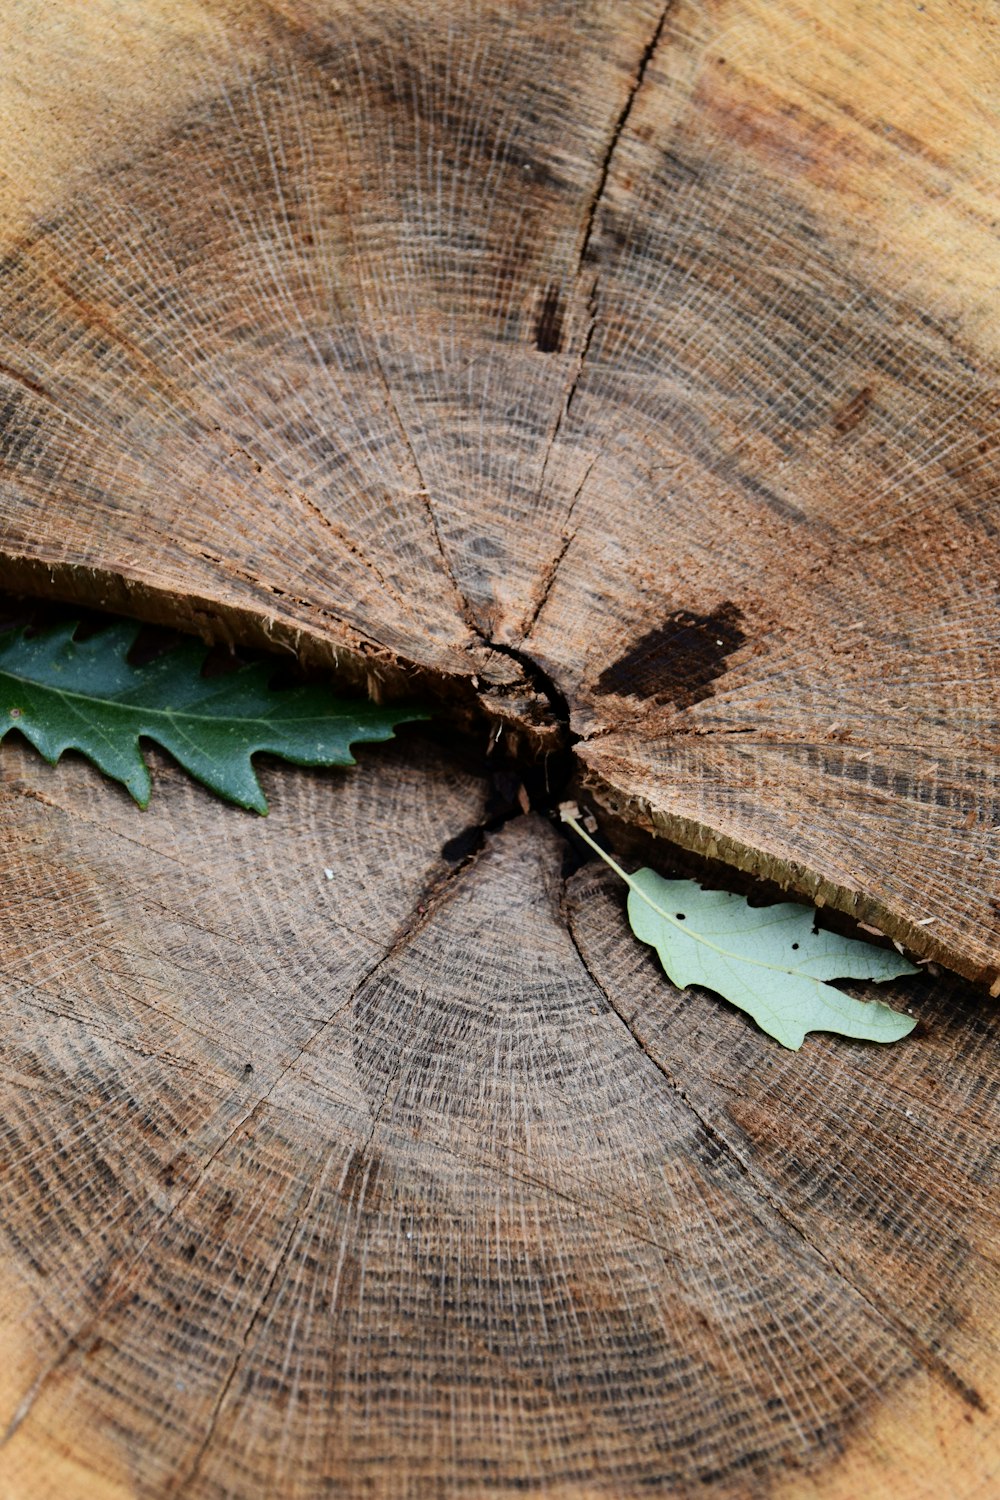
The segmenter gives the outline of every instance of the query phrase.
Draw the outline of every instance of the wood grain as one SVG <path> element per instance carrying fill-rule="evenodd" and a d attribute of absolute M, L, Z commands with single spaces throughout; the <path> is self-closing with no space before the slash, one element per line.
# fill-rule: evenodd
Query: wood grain
<path fill-rule="evenodd" d="M 0 426 L 0 582 L 298 653 L 383 696 L 422 691 L 448 702 L 463 726 L 478 712 L 520 754 L 574 744 L 588 794 L 649 830 L 836 906 L 992 989 L 1000 986 L 997 777 L 997 328 L 1000 27 L 991 5 L 714 0 L 704 3 L 344 4 L 339 0 L 154 0 L 134 11 L 21 2 L 5 9 L 0 40 L 12 64 L 0 95 Z"/>
<path fill-rule="evenodd" d="M 139 8 L 14 0 L 0 24 L 0 582 L 296 653 L 383 697 L 423 691 L 522 755 L 572 749 L 578 787 L 634 827 L 817 897 L 995 990 L 1000 983 L 997 728 L 998 21 L 992 6 L 726 0 L 672 4 L 148 0 Z M 564 846 L 541 818 L 511 818 L 492 832 L 482 769 L 409 743 L 346 777 L 275 774 L 266 824 L 213 804 L 162 761 L 148 817 L 76 762 L 49 773 L 16 746 L 3 747 L 3 1231 L 0 1491 L 14 1499 L 387 1495 L 981 1496 L 997 1485 L 996 1057 L 993 1015 L 957 980 L 926 978 L 904 993 L 922 1022 L 909 1044 L 876 1050 L 815 1037 L 792 1059 L 709 996 L 677 994 L 628 934 L 615 888 L 588 868 L 563 879 Z"/>
<path fill-rule="evenodd" d="M 71 756 L 54 772 L 13 740 L 3 747 L 0 932 L 6 977 L 2 1027 L 3 1266 L 0 1491 L 11 1500 L 442 1495 L 803 1497 L 984 1495 L 996 1477 L 996 1037 L 974 993 L 953 982 L 921 981 L 916 1039 L 885 1049 L 810 1036 L 802 1054 L 785 1053 L 719 1000 L 675 991 L 628 932 L 618 891 L 590 867 L 564 878 L 565 845 L 542 818 L 516 816 L 479 840 L 453 841 L 484 818 L 490 791 L 479 775 L 416 742 L 368 753 L 349 775 L 264 770 L 272 813 L 264 821 L 217 803 L 158 756 L 149 813 Z"/>

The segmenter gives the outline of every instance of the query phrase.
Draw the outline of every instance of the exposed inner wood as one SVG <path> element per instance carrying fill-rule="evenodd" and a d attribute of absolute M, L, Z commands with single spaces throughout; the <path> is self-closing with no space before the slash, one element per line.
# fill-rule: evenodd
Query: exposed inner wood
<path fill-rule="evenodd" d="M 369 756 L 348 776 L 263 768 L 272 814 L 261 821 L 213 801 L 159 756 L 148 814 L 72 755 L 53 771 L 10 736 L 0 781 L 0 1120 L 0 1488 L 14 1500 L 259 1500 L 503 1494 L 732 1500 L 974 1500 L 995 1484 L 998 1327 L 995 1010 L 956 978 L 927 974 L 877 993 L 921 1018 L 905 1044 L 879 1049 L 814 1035 L 794 1058 L 710 995 L 676 991 L 629 932 L 615 882 L 586 865 L 478 754 L 487 744 L 552 793 L 564 780 L 637 841 L 651 834 L 828 903 L 993 990 L 1000 986 L 998 594 L 1000 39 L 992 6 L 844 0 L 153 0 L 15 0 L 0 23 L 0 584 L 289 653 L 379 697 L 427 696 L 447 727 Z"/>
<path fill-rule="evenodd" d="M 542 818 L 515 815 L 480 841 L 461 838 L 489 815 L 489 785 L 466 766 L 413 738 L 340 775 L 265 768 L 267 820 L 226 807 L 155 755 L 156 794 L 146 814 L 78 758 L 51 769 L 15 740 L 5 745 L 0 804 L 0 943 L 6 972 L 0 1055 L 3 1079 L 0 1469 L 13 1500 L 126 1500 L 497 1494 L 754 1497 L 982 1495 L 994 1462 L 999 1233 L 993 1144 L 998 1065 L 992 1019 L 968 986 L 926 978 L 878 994 L 919 1006 L 921 1033 L 900 1047 L 869 1047 L 814 1035 L 794 1058 L 712 996 L 677 992 L 627 929 L 619 890 L 592 866 L 563 875 L 564 843 Z"/>
<path fill-rule="evenodd" d="M 762 3 L 451 4 L 154 0 L 135 17 L 110 16 L 102 45 L 68 5 L 35 30 L 29 5 L 3 18 L 4 55 L 20 60 L 34 145 L 26 151 L 15 98 L 0 91 L 0 188 L 6 216 L 0 325 L 0 582 L 300 653 L 380 695 L 426 693 L 533 757 L 574 738 L 582 782 L 598 800 L 655 832 L 832 904 L 989 987 L 1000 985 L 996 473 L 1000 436 L 996 323 L 999 45 L 991 9 Z M 39 49 L 61 58 L 60 84 L 41 68 Z"/>

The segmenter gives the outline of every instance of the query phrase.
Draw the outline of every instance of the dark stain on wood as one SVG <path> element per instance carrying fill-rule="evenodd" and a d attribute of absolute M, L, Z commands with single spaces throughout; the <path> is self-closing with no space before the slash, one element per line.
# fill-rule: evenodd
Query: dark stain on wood
<path fill-rule="evenodd" d="M 846 401 L 837 407 L 832 415 L 833 426 L 838 435 L 845 436 L 859 424 L 868 412 L 873 400 L 873 388 L 869 385 L 864 385 Z"/>
<path fill-rule="evenodd" d="M 482 843 L 483 831 L 479 825 L 470 825 L 443 844 L 441 850 L 441 857 L 450 864 L 460 864 Z"/>
<path fill-rule="evenodd" d="M 614 694 L 672 703 L 681 708 L 687 708 L 711 695 L 713 682 L 726 670 L 726 660 L 746 639 L 742 626 L 743 614 L 732 602 L 726 602 L 711 614 L 700 615 L 686 610 L 676 611 L 665 624 L 643 635 L 629 651 L 601 672 L 596 685 L 597 694 Z"/>
<path fill-rule="evenodd" d="M 559 352 L 562 348 L 563 316 L 561 301 L 558 288 L 551 286 L 546 291 L 535 325 L 535 343 L 538 350 L 543 353 Z"/>

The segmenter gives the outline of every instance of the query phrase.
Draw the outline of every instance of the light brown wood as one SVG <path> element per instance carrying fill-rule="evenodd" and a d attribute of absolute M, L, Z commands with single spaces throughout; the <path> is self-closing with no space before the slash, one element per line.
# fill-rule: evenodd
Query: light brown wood
<path fill-rule="evenodd" d="M 214 804 L 160 758 L 148 816 L 77 761 L 50 772 L 11 740 L 2 748 L 0 1358 L 0 1500 L 312 1500 L 319 1495 L 711 1496 L 711 1500 L 931 1500 L 990 1494 L 997 1477 L 996 1016 L 981 988 L 1000 989 L 998 596 L 1000 25 L 982 0 L 922 6 L 897 0 L 585 0 L 142 0 L 10 0 L 0 28 L 0 584 L 286 652 L 380 698 L 426 695 L 456 739 L 448 754 L 411 736 L 347 776 L 269 771 L 266 822 Z M 565 843 L 491 771 L 505 753 L 553 796 L 570 786 L 666 871 L 678 845 L 834 906 L 980 985 L 928 974 L 888 995 L 921 1018 L 913 1039 L 887 1049 L 815 1037 L 793 1058 L 718 1000 L 676 992 L 627 930 L 619 892 L 590 866 L 564 878 Z"/>
<path fill-rule="evenodd" d="M 266 769 L 267 820 L 221 805 L 158 757 L 149 812 L 72 757 L 53 772 L 14 740 L 3 746 L 0 936 L 4 957 L 1 1492 L 11 1500 L 442 1495 L 804 1497 L 986 1495 L 995 1476 L 998 1294 L 994 1145 L 998 1068 L 994 1029 L 973 992 L 952 982 L 920 982 L 920 1036 L 890 1049 L 813 1037 L 792 1056 L 709 995 L 677 993 L 628 931 L 615 884 L 589 867 L 563 878 L 564 842 L 540 817 L 513 816 L 458 861 L 452 840 L 484 817 L 489 787 L 466 767 L 416 743 L 371 753 L 348 775 Z"/>
<path fill-rule="evenodd" d="M 991 5 L 716 0 L 705 4 L 344 4 L 339 0 L 156 0 L 130 9 L 21 2 L 4 10 L 0 150 L 2 197 L 0 582 L 295 651 L 382 695 L 429 692 L 466 727 L 478 710 L 517 753 L 546 754 L 572 739 L 587 792 L 652 831 L 829 903 L 993 989 L 1000 985 L 997 754 L 997 331 L 1000 39 Z"/>

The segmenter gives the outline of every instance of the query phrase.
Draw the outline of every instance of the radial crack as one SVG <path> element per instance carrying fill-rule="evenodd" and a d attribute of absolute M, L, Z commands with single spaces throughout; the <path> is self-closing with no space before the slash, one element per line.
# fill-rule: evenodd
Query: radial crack
<path fill-rule="evenodd" d="M 578 942 L 566 900 L 564 883 L 564 906 L 567 910 L 566 930 L 584 968 L 634 1042 L 694 1117 L 713 1144 L 736 1168 L 755 1196 L 762 1200 L 799 1242 L 822 1262 L 831 1276 L 865 1304 L 872 1316 L 885 1325 L 918 1363 L 960 1397 L 968 1405 L 981 1413 L 988 1410 L 979 1392 L 965 1382 L 949 1364 L 894 1312 L 880 1303 L 873 1294 L 855 1282 L 827 1249 L 809 1234 L 793 1210 L 783 1203 L 766 1179 L 754 1171 L 750 1163 L 727 1136 L 693 1102 L 666 1065 L 647 1044 L 635 1026 L 635 1014 L 628 1017 L 590 965 Z"/>
<path fill-rule="evenodd" d="M 566 513 L 563 536 L 558 551 L 554 554 L 541 578 L 537 601 L 534 605 L 522 628 L 521 637 L 523 643 L 529 637 L 549 597 L 559 569 L 576 535 L 576 528 L 571 526 L 574 511 L 589 477 L 601 455 L 597 453 L 589 463 L 580 482 L 575 491 Z"/>
<path fill-rule="evenodd" d="M 314 1180 L 308 1188 L 304 1188 L 296 1206 L 289 1232 L 260 1297 L 244 1330 L 239 1347 L 212 1408 L 204 1438 L 199 1445 L 192 1464 L 174 1492 L 179 1496 L 187 1493 L 197 1478 L 216 1431 L 222 1410 L 248 1347 L 252 1334 L 262 1315 L 279 1276 L 287 1262 L 304 1219 L 319 1190 L 320 1184 Z M 299 1206 L 308 1194 L 308 1201 L 301 1212 Z"/>
<path fill-rule="evenodd" d="M 661 12 L 652 35 L 643 52 L 626 98 L 613 127 L 603 158 L 596 188 L 589 205 L 579 257 L 579 265 L 582 266 L 587 256 L 594 228 L 597 210 L 606 188 L 614 155 L 653 56 L 659 44 L 672 0 Z"/>
<path fill-rule="evenodd" d="M 571 409 L 592 343 L 598 320 L 599 291 L 599 270 L 595 265 L 591 271 L 586 270 L 599 207 L 605 194 L 615 154 L 650 64 L 659 44 L 672 1 L 661 12 L 653 32 L 643 51 L 622 107 L 613 125 L 601 162 L 596 185 L 586 208 L 575 276 L 578 284 L 589 275 L 586 291 L 587 321 L 579 352 L 557 416 L 548 439 L 538 482 L 538 499 L 543 493 L 549 466 L 563 424 Z M 571 540 L 564 537 L 560 548 L 543 572 L 540 598 L 521 628 L 522 642 L 529 635 L 547 598 L 557 571 Z M 566 517 L 566 525 L 589 473 L 589 469 L 573 498 Z"/>

